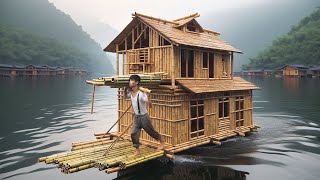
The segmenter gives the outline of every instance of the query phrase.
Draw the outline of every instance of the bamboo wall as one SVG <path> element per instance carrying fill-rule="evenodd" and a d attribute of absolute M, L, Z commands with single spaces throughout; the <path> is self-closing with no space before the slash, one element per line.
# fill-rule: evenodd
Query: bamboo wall
<path fill-rule="evenodd" d="M 132 50 L 127 50 L 125 54 L 126 54 L 125 65 L 124 63 L 125 74 L 146 73 L 159 72 L 163 72 L 167 74 L 167 78 L 171 78 L 171 67 L 173 62 L 172 59 L 172 47 L 173 46 L 169 45 L 168 46 L 164 46 L 148 48 L 143 48 Z"/>
<path fill-rule="evenodd" d="M 153 72 L 162 72 L 167 73 L 167 78 L 171 78 L 171 71 L 173 63 L 173 48 L 172 44 L 155 30 L 144 23 L 143 22 L 139 22 L 124 39 L 122 42 L 116 45 L 116 49 L 117 65 L 121 61 L 123 72 L 122 70 L 122 74 L 152 73 Z M 117 66 L 117 73 L 119 64 Z"/>
<path fill-rule="evenodd" d="M 182 47 L 184 48 L 179 47 L 175 47 L 174 49 L 175 71 L 175 75 L 176 79 L 181 79 L 179 78 L 188 79 L 188 77 L 181 77 L 181 49 L 194 50 L 194 77 L 190 78 L 192 79 L 196 78 L 198 79 L 209 79 L 209 68 L 213 68 L 209 66 L 209 61 L 208 64 L 208 68 L 203 68 L 203 52 L 207 53 L 209 52 L 214 54 L 214 61 L 213 65 L 214 73 L 214 78 L 212 79 L 231 79 L 231 56 L 229 53 L 223 52 L 204 50 L 198 48 Z M 225 77 L 223 71 L 225 71 Z M 224 59 L 224 61 L 221 60 Z"/>
<path fill-rule="evenodd" d="M 230 92 L 229 99 L 229 111 L 230 115 L 227 120 L 229 124 L 223 128 L 221 127 L 226 119 L 219 119 L 218 112 L 218 101 L 223 95 L 223 93 L 212 93 L 192 94 L 185 92 L 173 93 L 168 89 L 161 88 L 157 89 L 153 89 L 152 93 L 149 96 L 154 104 L 152 108 L 147 107 L 148 114 L 154 127 L 163 137 L 166 143 L 173 145 L 176 145 L 187 142 L 191 140 L 190 101 L 193 100 L 204 100 L 204 136 L 200 136 L 192 139 L 202 138 L 203 137 L 213 135 L 218 133 L 222 133 L 228 130 L 235 130 L 235 97 L 240 96 L 244 96 L 244 126 L 248 126 L 253 125 L 252 118 L 252 98 L 251 91 L 238 91 Z M 120 88 L 118 92 L 119 107 L 118 108 L 119 118 L 125 110 L 131 105 L 130 99 L 124 98 L 122 89 Z M 118 125 L 118 129 L 122 132 L 133 120 L 133 111 L 132 106 L 127 113 L 123 117 Z M 140 136 L 140 137 L 148 142 L 156 142 L 153 138 L 148 135 L 143 129 Z M 127 135 L 131 135 L 131 127 L 126 133 Z"/>
<path fill-rule="evenodd" d="M 170 79 L 173 73 L 177 79 L 186 77 L 181 77 L 181 49 L 194 50 L 194 69 L 193 67 L 194 74 L 192 78 L 209 79 L 209 70 L 212 68 L 214 72 L 213 79 L 225 79 L 231 78 L 232 71 L 230 53 L 222 51 L 183 46 L 175 46 L 156 31 L 142 22 L 139 22 L 130 32 L 116 47 L 117 65 L 120 62 L 122 63 L 122 74 L 148 73 L 157 72 L 163 72 L 168 74 L 166 78 Z M 203 67 L 203 52 L 207 53 L 209 52 L 214 54 L 214 58 L 213 66 L 215 67 Z M 117 73 L 120 65 L 117 66 Z M 209 66 L 209 60 L 207 65 Z"/>
<path fill-rule="evenodd" d="M 301 71 L 291 67 L 285 67 L 283 70 L 283 76 L 294 76 L 305 75 L 305 72 Z"/>

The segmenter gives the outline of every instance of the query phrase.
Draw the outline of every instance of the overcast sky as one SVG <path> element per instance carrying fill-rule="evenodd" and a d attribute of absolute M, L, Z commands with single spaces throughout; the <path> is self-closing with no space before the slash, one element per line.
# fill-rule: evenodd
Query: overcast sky
<path fill-rule="evenodd" d="M 230 11 L 235 8 L 254 8 L 255 6 L 270 2 L 266 0 L 119 0 L 115 1 L 103 0 L 48 0 L 53 3 L 54 3 L 57 8 L 72 16 L 72 17 L 77 23 L 82 18 L 92 18 L 110 25 L 119 31 L 123 29 L 131 20 L 131 13 L 137 12 L 170 20 L 191 14 L 198 11 L 200 14 L 204 14 L 215 11 Z"/>

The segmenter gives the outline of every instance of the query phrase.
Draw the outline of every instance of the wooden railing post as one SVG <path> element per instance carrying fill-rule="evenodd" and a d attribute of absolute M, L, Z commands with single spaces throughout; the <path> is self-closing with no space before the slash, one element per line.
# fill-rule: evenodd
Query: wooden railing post
<path fill-rule="evenodd" d="M 175 88 L 175 67 L 174 52 L 174 45 L 171 45 L 171 82 L 172 88 Z"/>

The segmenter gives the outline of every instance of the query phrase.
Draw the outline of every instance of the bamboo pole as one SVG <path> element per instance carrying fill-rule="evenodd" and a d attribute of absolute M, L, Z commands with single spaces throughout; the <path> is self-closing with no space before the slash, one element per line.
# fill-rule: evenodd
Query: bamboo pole
<path fill-rule="evenodd" d="M 83 149 L 75 151 L 68 152 L 64 152 L 48 156 L 39 158 L 38 161 L 38 162 L 42 162 L 48 160 L 60 157 L 68 156 L 74 154 L 83 153 L 90 150 L 98 150 L 99 148 L 103 148 L 103 146 L 99 147 L 88 149 L 84 149 L 83 151 Z M 103 145 L 106 146 L 108 145 Z"/>
<path fill-rule="evenodd" d="M 116 75 L 119 75 L 119 51 L 118 53 L 119 49 L 119 44 L 116 44 Z"/>
<path fill-rule="evenodd" d="M 91 111 L 91 115 L 93 112 L 94 100 L 95 86 L 96 85 L 93 85 L 92 94 L 92 98 Z"/>
<path fill-rule="evenodd" d="M 172 47 L 171 52 L 171 57 L 170 55 L 171 60 L 171 64 L 172 62 L 171 67 L 171 85 L 174 90 L 175 88 L 175 66 L 174 51 L 175 53 L 174 48 L 174 47 L 172 44 L 171 49 Z"/>
<path fill-rule="evenodd" d="M 61 167 L 66 170 L 82 166 L 87 165 L 91 163 L 93 163 L 97 161 L 97 160 L 101 160 L 106 159 L 110 157 L 122 155 L 126 153 L 127 153 L 127 149 L 125 146 L 120 152 L 116 151 L 113 152 L 111 156 L 106 157 L 102 155 L 103 153 L 103 151 L 102 151 L 98 154 L 86 155 L 82 157 L 80 157 L 74 160 L 61 162 L 63 164 Z"/>
<path fill-rule="evenodd" d="M 118 123 L 119 123 L 120 119 L 125 115 L 130 108 L 131 108 L 132 104 L 126 109 L 126 110 L 118 119 L 108 130 L 102 137 L 102 138 L 109 133 L 112 128 Z"/>
<path fill-rule="evenodd" d="M 108 139 L 99 139 L 97 140 L 90 141 L 84 142 L 72 143 L 72 147 L 75 147 L 83 145 L 92 144 L 100 142 L 105 142 L 106 143 L 110 142 L 111 144 L 112 140 Z"/>
<path fill-rule="evenodd" d="M 108 175 L 109 174 L 120 170 L 122 168 L 118 167 L 113 167 L 115 168 L 110 168 L 105 171 Z"/>
<path fill-rule="evenodd" d="M 231 56 L 231 78 L 233 81 L 234 75 L 234 55 L 232 51 Z"/>
<path fill-rule="evenodd" d="M 104 170 L 104 169 L 113 167 L 118 166 L 123 163 L 121 162 L 126 160 L 131 159 L 129 158 L 133 156 L 125 153 L 124 155 L 110 159 L 107 160 L 103 162 L 98 163 L 99 169 L 100 170 Z M 150 151 L 150 148 L 144 147 L 146 148 L 142 148 L 141 151 L 142 154 L 140 155 L 144 156 L 149 154 L 153 154 L 155 153 L 154 149 L 153 151 Z M 133 150 L 126 152 L 129 153 L 136 151 L 133 148 Z"/>
<path fill-rule="evenodd" d="M 76 157 L 81 156 L 92 153 L 98 152 L 104 150 L 109 144 L 105 145 L 103 145 L 96 148 L 90 148 L 83 150 L 79 150 L 66 153 L 65 153 L 58 155 L 50 156 L 43 158 L 39 158 L 39 162 L 44 161 L 48 164 L 56 161 L 60 161 L 64 160 L 63 158 L 67 159 L 68 158 Z M 131 145 L 131 143 L 130 142 L 127 142 L 117 145 L 117 147 L 119 146 L 123 146 L 123 147 Z"/>
<path fill-rule="evenodd" d="M 113 147 L 116 142 L 117 144 L 117 142 L 121 136 L 125 133 L 126 133 L 127 130 L 132 126 L 133 122 L 133 120 L 128 127 L 120 134 L 117 138 L 109 147 L 106 151 L 104 155 L 106 155 L 109 151 L 109 150 L 113 148 L 111 147 Z"/>

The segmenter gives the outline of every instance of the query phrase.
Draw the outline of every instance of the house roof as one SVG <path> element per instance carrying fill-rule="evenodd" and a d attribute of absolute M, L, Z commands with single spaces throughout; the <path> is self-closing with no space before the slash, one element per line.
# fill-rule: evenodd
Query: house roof
<path fill-rule="evenodd" d="M 192 14 L 188 16 L 182 17 L 171 21 L 177 23 L 179 24 L 175 26 L 178 27 L 179 27 L 187 23 L 200 16 L 201 15 L 197 13 L 193 13 L 195 14 Z"/>
<path fill-rule="evenodd" d="M 249 82 L 239 77 L 234 77 L 233 80 L 228 79 L 224 80 L 210 80 L 198 79 L 196 80 L 192 79 L 177 80 L 178 84 L 179 85 L 191 92 L 197 93 L 212 92 L 230 91 L 241 90 L 249 90 L 260 89 L 260 88 Z"/>
<path fill-rule="evenodd" d="M 110 52 L 115 52 L 116 44 L 120 43 L 131 31 L 139 22 L 143 22 L 151 28 L 155 30 L 167 40 L 175 45 L 183 45 L 192 46 L 211 49 L 222 50 L 234 52 L 241 53 L 241 51 L 235 48 L 225 41 L 220 38 L 218 32 L 213 31 L 204 29 L 199 25 L 199 27 L 204 30 L 200 32 L 186 32 L 179 29 L 177 27 L 181 26 L 191 21 L 195 20 L 195 18 L 200 17 L 198 13 L 188 16 L 171 21 L 166 20 L 145 15 L 134 12 L 132 21 L 127 25 L 124 29 L 104 50 Z"/>
<path fill-rule="evenodd" d="M 320 71 L 320 66 L 315 66 L 310 68 L 307 70 L 316 71 Z"/>
<path fill-rule="evenodd" d="M 0 64 L 0 68 L 13 68 L 14 66 L 13 65 L 5 64 Z"/>
<path fill-rule="evenodd" d="M 279 70 L 281 70 L 286 67 L 291 67 L 298 70 L 305 70 L 309 69 L 309 68 L 303 65 L 297 64 L 289 64 L 291 65 L 286 65 L 278 69 Z"/>

